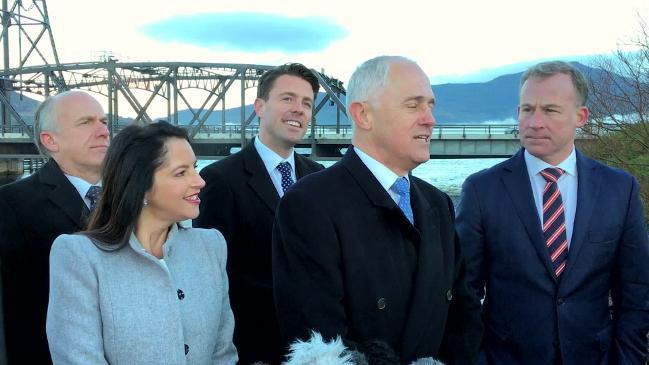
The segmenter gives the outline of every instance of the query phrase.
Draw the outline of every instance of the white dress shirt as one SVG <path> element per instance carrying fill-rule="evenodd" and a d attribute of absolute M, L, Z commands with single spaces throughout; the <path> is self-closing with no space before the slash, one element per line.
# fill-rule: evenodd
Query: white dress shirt
<path fill-rule="evenodd" d="M 396 181 L 400 177 L 387 167 L 368 155 L 359 148 L 354 145 L 354 150 L 361 160 L 375 177 L 379 183 L 386 191 L 395 202 L 398 205 L 400 198 L 398 194 L 391 189 L 392 186 Z M 409 181 L 409 177 L 407 173 L 404 177 Z"/>
<path fill-rule="evenodd" d="M 542 226 L 543 222 L 543 214 L 542 210 L 543 200 L 543 192 L 546 181 L 539 173 L 547 167 L 558 167 L 566 172 L 557 181 L 564 207 L 564 212 L 566 227 L 566 234 L 568 242 L 568 247 L 570 247 L 574 223 L 577 201 L 578 180 L 575 149 L 573 148 L 571 154 L 563 161 L 557 165 L 553 166 L 538 158 L 532 155 L 525 149 L 524 156 L 531 185 L 538 216 Z"/>

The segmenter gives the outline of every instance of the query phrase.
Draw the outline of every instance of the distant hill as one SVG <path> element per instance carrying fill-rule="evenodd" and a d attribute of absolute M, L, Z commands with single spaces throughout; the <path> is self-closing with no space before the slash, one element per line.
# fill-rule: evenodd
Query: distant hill
<path fill-rule="evenodd" d="M 480 123 L 506 120 L 510 118 L 516 120 L 516 110 L 518 103 L 520 82 L 523 72 L 504 75 L 487 82 L 481 83 L 453 84 L 432 85 L 438 104 L 433 112 L 439 124 L 465 124 Z M 602 70 L 589 67 L 582 64 L 572 62 L 583 73 L 587 79 L 598 80 L 602 77 Z"/>
<path fill-rule="evenodd" d="M 516 118 L 516 110 L 518 103 L 519 85 L 523 72 L 499 76 L 491 81 L 480 83 L 450 84 L 431 85 L 437 100 L 434 114 L 439 124 L 477 124 L 489 122 L 494 123 L 513 123 Z M 336 107 L 328 102 L 317 115 L 317 123 L 321 125 L 336 125 Z M 240 107 L 225 110 L 225 119 L 227 123 L 240 124 Z M 597 80 L 601 74 L 601 70 L 588 67 L 578 63 L 572 63 L 588 77 Z M 211 114 L 206 123 L 211 124 L 221 124 L 221 111 L 216 111 Z M 191 112 L 187 110 L 179 111 L 179 120 L 191 120 Z M 252 105 L 246 105 L 246 117 L 254 111 Z M 341 113 L 341 123 L 349 125 L 349 120 Z M 316 103 L 324 97 L 324 93 L 319 93 Z M 345 101 L 344 94 L 340 100 Z"/>

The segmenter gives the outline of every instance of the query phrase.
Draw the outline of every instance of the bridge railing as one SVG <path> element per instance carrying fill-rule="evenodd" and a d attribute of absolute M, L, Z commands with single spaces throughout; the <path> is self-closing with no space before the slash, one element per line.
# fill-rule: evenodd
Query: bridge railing
<path fill-rule="evenodd" d="M 446 136 L 461 136 L 465 138 L 472 136 L 500 136 L 508 134 L 518 135 L 518 126 L 514 125 L 436 125 L 433 129 L 433 138 L 443 139 Z M 204 125 L 199 128 L 198 133 L 211 135 L 214 134 L 241 135 L 241 126 L 237 124 L 226 124 L 225 126 L 221 125 Z M 350 136 L 353 128 L 349 125 L 316 125 L 314 129 L 316 138 L 320 135 L 337 135 Z M 9 133 L 27 135 L 26 131 L 24 126 L 14 125 L 10 126 L 0 126 L 0 133 L 5 134 Z M 256 135 L 259 130 L 258 125 L 250 125 L 245 129 L 246 135 Z M 114 125 L 113 132 L 118 132 L 128 125 L 126 124 Z M 311 128 L 308 128 L 305 138 L 311 138 Z"/>
<path fill-rule="evenodd" d="M 0 133 L 3 134 L 20 134 L 26 136 L 24 137 L 29 137 L 27 130 L 31 132 L 33 128 L 30 125 L 28 129 L 23 126 L 19 125 L 12 125 L 10 126 L 0 126 Z"/>

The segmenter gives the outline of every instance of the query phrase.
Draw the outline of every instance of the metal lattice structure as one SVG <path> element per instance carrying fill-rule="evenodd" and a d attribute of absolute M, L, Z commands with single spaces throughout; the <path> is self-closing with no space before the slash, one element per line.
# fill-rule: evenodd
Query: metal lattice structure
<path fill-rule="evenodd" d="M 82 89 L 105 97 L 111 132 L 120 128 L 120 115 L 134 115 L 133 123 L 148 123 L 153 121 L 152 105 L 166 104 L 166 119 L 178 125 L 186 125 L 192 139 L 220 105 L 221 111 L 221 125 L 223 129 L 233 121 L 225 121 L 226 97 L 230 105 L 238 103 L 241 111 L 238 120 L 242 146 L 246 143 L 245 130 L 255 118 L 254 112 L 246 115 L 246 91 L 256 88 L 259 77 L 273 66 L 248 64 L 171 62 L 124 63 L 110 57 L 98 62 L 70 63 L 60 63 L 49 22 L 45 0 L 15 0 L 12 6 L 8 6 L 8 0 L 3 0 L 2 22 L 3 26 L 2 40 L 5 66 L 0 75 L 2 82 L 0 96 L 2 127 L 17 125 L 29 131 L 29 124 L 11 105 L 7 91 L 47 96 L 71 89 Z M 312 69 L 320 82 L 326 97 L 317 99 L 313 120 L 317 120 L 318 113 L 328 101 L 338 109 L 336 125 L 340 127 L 340 113 L 345 114 L 345 108 L 339 96 L 346 93 L 341 82 Z M 16 27 L 18 34 L 18 61 L 10 63 L 9 46 L 12 27 Z M 188 110 L 190 117 L 183 120 L 180 110 Z M 22 43 L 29 44 L 28 49 L 23 50 Z M 46 33 L 50 43 L 44 41 Z M 31 16 L 24 15 L 29 11 Z"/>
<path fill-rule="evenodd" d="M 187 126 L 192 137 L 196 134 L 219 105 L 224 114 L 226 94 L 230 99 L 234 94 L 239 102 L 241 113 L 239 120 L 242 133 L 253 121 L 255 114 L 246 115 L 246 91 L 257 86 L 257 81 L 263 73 L 274 66 L 242 64 L 174 62 L 121 63 L 115 60 L 110 60 L 103 62 L 95 62 L 23 67 L 2 72 L 0 77 L 11 79 L 11 91 L 48 95 L 69 89 L 81 89 L 106 97 L 111 125 L 114 130 L 119 124 L 118 116 L 125 107 L 130 114 L 135 114 L 134 123 L 148 123 L 154 121 L 148 109 L 157 98 L 163 100 L 167 107 L 167 118 L 170 122 Z M 313 70 L 325 92 L 325 97 L 320 99 L 314 111 L 314 117 L 327 102 L 334 103 L 343 114 L 345 107 L 338 96 L 345 93 L 341 83 Z M 190 110 L 191 115 L 190 119 L 179 120 L 180 109 Z M 27 126 L 26 122 L 19 116 L 13 115 L 20 125 Z M 146 91 L 147 97 L 136 96 L 135 90 Z M 222 125 L 225 129 L 226 120 L 222 118 Z M 189 89 L 193 91 L 191 97 L 187 95 Z M 340 125 L 339 117 L 336 125 Z"/>

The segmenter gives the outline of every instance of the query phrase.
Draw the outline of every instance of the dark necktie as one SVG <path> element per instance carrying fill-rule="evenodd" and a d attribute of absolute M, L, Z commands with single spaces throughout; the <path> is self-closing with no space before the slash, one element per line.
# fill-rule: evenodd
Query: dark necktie
<path fill-rule="evenodd" d="M 90 211 L 93 211 L 96 204 L 99 198 L 100 190 L 101 192 L 101 188 L 102 187 L 93 185 L 88 190 L 85 196 L 88 199 L 90 203 Z"/>
<path fill-rule="evenodd" d="M 560 176 L 564 174 L 564 170 L 557 168 L 547 168 L 540 172 L 546 182 L 543 193 L 543 230 L 545 242 L 550 256 L 556 277 L 559 278 L 565 268 L 568 252 L 568 244 L 566 232 L 566 225 L 564 212 L 564 208 L 560 191 L 557 182 Z"/>
<path fill-rule="evenodd" d="M 281 186 L 284 193 L 285 193 L 290 186 L 294 183 L 294 181 L 291 175 L 291 166 L 289 162 L 285 161 L 278 164 L 277 168 L 281 174 Z"/>
<path fill-rule="evenodd" d="M 399 177 L 396 181 L 392 186 L 391 189 L 399 195 L 399 200 L 398 205 L 411 224 L 414 224 L 414 219 L 413 214 L 410 203 L 410 190 L 409 181 L 404 177 Z"/>

